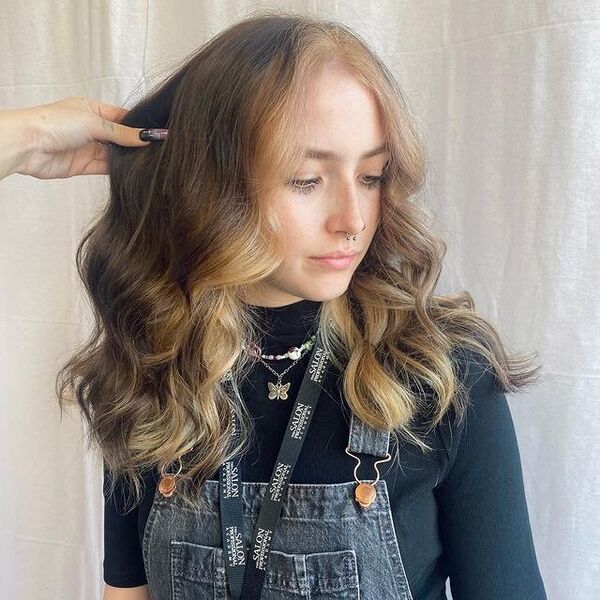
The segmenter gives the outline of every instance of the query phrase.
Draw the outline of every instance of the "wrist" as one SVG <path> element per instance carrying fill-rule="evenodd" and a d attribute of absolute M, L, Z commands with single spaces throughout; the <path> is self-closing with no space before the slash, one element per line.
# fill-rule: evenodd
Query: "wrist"
<path fill-rule="evenodd" d="M 2 131 L 3 140 L 2 144 L 3 148 L 0 154 L 0 178 L 19 172 L 28 157 L 34 148 L 34 140 L 35 138 L 33 125 L 26 110 L 18 109 L 4 109 L 0 111 L 0 131 Z"/>

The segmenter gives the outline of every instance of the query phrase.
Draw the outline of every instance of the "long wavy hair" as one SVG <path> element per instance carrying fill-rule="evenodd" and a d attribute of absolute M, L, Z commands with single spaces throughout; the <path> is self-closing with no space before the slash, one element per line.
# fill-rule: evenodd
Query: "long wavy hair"
<path fill-rule="evenodd" d="M 77 247 L 76 264 L 93 309 L 93 331 L 57 374 L 56 388 L 61 408 L 68 403 L 80 406 L 91 450 L 99 449 L 114 486 L 119 475 L 124 477 L 137 505 L 144 490 L 142 472 L 172 465 L 182 456 L 181 493 L 186 502 L 198 507 L 200 487 L 225 461 L 247 450 L 253 427 L 246 408 L 228 393 L 224 380 L 229 374 L 237 387 L 254 363 L 242 347 L 261 333 L 244 291 L 270 277 L 283 261 L 279 244 L 283 229 L 262 199 L 272 186 L 293 175 L 302 158 L 294 140 L 302 138 L 311 79 L 324 62 L 338 60 L 372 91 L 379 106 L 390 156 L 381 189 L 380 223 L 365 257 L 358 266 L 344 295 L 322 303 L 318 318 L 321 339 L 341 377 L 341 388 L 352 411 L 366 423 L 404 438 L 426 452 L 432 449 L 410 426 L 415 417 L 430 407 L 427 423 L 432 430 L 453 406 L 456 424 L 461 420 L 469 399 L 455 360 L 462 350 L 482 356 L 502 391 L 514 392 L 535 380 L 539 366 L 532 366 L 533 355 L 509 354 L 493 324 L 475 311 L 471 294 L 433 295 L 447 246 L 429 228 L 426 214 L 413 200 L 425 181 L 425 156 L 416 125 L 395 78 L 360 35 L 342 24 L 278 11 L 258 13 L 230 26 L 189 55 L 177 69 L 131 108 L 122 123 L 136 127 L 167 127 L 167 140 L 140 148 L 111 147 L 109 162 L 110 193 L 107 205 Z M 230 443 L 232 410 L 242 423 L 238 445 Z M 426 402 L 425 388 L 431 390 L 435 403 Z"/>

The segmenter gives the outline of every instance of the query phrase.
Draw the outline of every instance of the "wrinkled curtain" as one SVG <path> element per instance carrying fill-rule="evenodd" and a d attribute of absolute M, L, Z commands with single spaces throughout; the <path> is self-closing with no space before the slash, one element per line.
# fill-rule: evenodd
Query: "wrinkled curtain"
<path fill-rule="evenodd" d="M 429 180 L 421 195 L 448 247 L 438 293 L 467 289 L 475 299 L 477 309 L 496 322 L 513 351 L 538 350 L 545 369 L 540 384 L 509 400 L 518 436 L 530 517 L 540 567 L 550 599 L 589 600 L 600 590 L 600 485 L 598 424 L 600 420 L 599 186 L 600 142 L 600 3 L 590 0 L 515 2 L 357 0 L 345 2 L 286 2 L 291 9 L 342 20 L 367 38 L 398 77 L 426 140 L 430 163 Z M 86 334 L 91 316 L 75 270 L 74 253 L 85 227 L 106 200 L 107 182 L 104 175 L 47 181 L 14 174 L 0 183 L 0 370 L 0 489 L 0 597 L 24 600 L 102 598 L 102 489 L 100 459 L 86 452 L 81 421 L 75 411 L 60 421 L 53 385 L 57 368 Z M 276 6 L 267 2 L 150 1 L 0 1 L 0 108 L 17 108 L 80 95 L 126 106 L 175 63 L 209 37 L 252 10 Z"/>

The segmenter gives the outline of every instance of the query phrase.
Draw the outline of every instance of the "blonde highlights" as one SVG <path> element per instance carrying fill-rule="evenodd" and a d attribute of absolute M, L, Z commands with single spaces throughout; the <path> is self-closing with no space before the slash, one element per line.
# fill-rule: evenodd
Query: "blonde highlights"
<path fill-rule="evenodd" d="M 267 279 L 281 265 L 281 228 L 261 198 L 286 175 L 293 172 L 300 159 L 295 141 L 302 136 L 310 80 L 324 63 L 337 60 L 371 90 L 379 106 L 390 156 L 382 186 L 380 223 L 368 251 L 343 295 L 324 302 L 319 315 L 323 342 L 343 380 L 343 392 L 352 411 L 367 424 L 387 430 L 427 452 L 430 448 L 410 427 L 416 415 L 430 411 L 429 427 L 433 429 L 454 406 L 458 423 L 469 400 L 455 365 L 473 352 L 485 358 L 503 391 L 515 391 L 532 381 L 539 367 L 532 367 L 530 356 L 509 355 L 494 325 L 476 312 L 469 292 L 446 296 L 434 295 L 446 245 L 431 232 L 424 213 L 412 198 L 425 182 L 425 154 L 398 82 L 359 35 L 341 24 L 272 10 L 236 23 L 203 45 L 173 74 L 131 109 L 122 123 L 137 127 L 169 127 L 167 140 L 139 149 L 112 147 L 110 157 L 110 193 L 107 206 L 84 237 L 77 251 L 77 267 L 92 305 L 94 330 L 57 374 L 57 393 L 61 408 L 71 402 L 79 407 L 89 429 L 90 447 L 99 449 L 108 472 L 126 478 L 136 504 L 142 495 L 142 472 L 167 466 L 183 455 L 182 496 L 190 505 L 198 505 L 200 486 L 228 459 L 246 450 L 252 438 L 251 419 L 244 405 L 226 393 L 223 380 L 229 371 L 238 388 L 253 364 L 241 347 L 261 335 L 258 324 L 248 307 L 245 290 Z M 236 447 L 230 447 L 230 418 L 233 410 L 241 423 L 241 437 Z M 427 388 L 435 399 L 433 405 L 424 392 Z"/>

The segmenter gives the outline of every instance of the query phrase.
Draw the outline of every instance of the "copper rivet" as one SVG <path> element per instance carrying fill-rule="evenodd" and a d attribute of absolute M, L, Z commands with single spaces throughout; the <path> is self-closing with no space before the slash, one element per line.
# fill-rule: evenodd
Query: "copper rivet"
<path fill-rule="evenodd" d="M 366 508 L 372 504 L 376 496 L 376 492 L 375 488 L 372 484 L 364 483 L 360 483 L 355 489 L 355 497 L 360 506 Z"/>
<path fill-rule="evenodd" d="M 167 475 L 162 478 L 159 483 L 159 490 L 162 495 L 166 497 L 171 497 L 175 489 L 176 485 L 175 477 L 172 475 Z"/>

